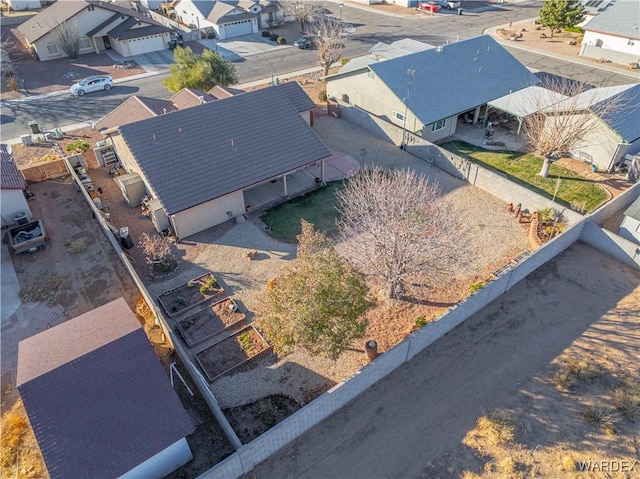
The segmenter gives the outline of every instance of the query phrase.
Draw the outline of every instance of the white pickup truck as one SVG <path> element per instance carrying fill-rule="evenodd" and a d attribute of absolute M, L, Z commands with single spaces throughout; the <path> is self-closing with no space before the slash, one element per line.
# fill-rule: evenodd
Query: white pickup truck
<path fill-rule="evenodd" d="M 447 0 L 433 0 L 433 4 L 434 3 L 439 6 L 448 10 L 460 8 L 461 5 L 461 1 Z"/>

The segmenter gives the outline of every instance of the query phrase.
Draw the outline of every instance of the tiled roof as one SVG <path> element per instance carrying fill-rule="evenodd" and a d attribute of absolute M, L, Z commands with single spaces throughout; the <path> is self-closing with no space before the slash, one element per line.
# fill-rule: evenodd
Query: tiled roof
<path fill-rule="evenodd" d="M 198 89 L 184 88 L 170 98 L 177 109 L 183 109 L 199 105 L 206 102 L 215 101 L 217 98 L 208 93 Z"/>
<path fill-rule="evenodd" d="M 304 166 L 330 156 L 330 152 L 287 99 L 280 88 L 273 86 L 178 111 L 171 114 L 121 126 L 119 132 L 137 161 L 143 174 L 168 214 L 173 214 Z"/>
<path fill-rule="evenodd" d="M 640 139 L 640 84 L 635 84 L 630 87 L 612 95 L 606 99 L 601 100 L 590 108 L 596 114 L 613 130 L 620 135 L 625 142 L 630 143 Z M 614 108 L 609 108 L 612 103 Z"/>
<path fill-rule="evenodd" d="M 194 431 L 193 426 L 139 322 L 122 298 L 19 342 L 17 384 L 51 478 L 88 478 L 97 479 L 119 477 Z"/>
<path fill-rule="evenodd" d="M 95 127 L 97 130 L 110 129 L 122 125 L 142 120 L 177 110 L 172 101 L 140 96 L 132 96 L 106 115 L 96 123 Z"/>
<path fill-rule="evenodd" d="M 11 154 L 3 151 L 4 152 L 0 152 L 0 187 L 3 189 L 19 189 L 23 190 L 27 187 L 24 178 L 15 163 Z"/>
<path fill-rule="evenodd" d="M 230 97 L 238 94 L 245 93 L 245 91 L 240 89 L 233 88 L 226 86 L 217 85 L 207 92 L 217 99 L 222 99 Z"/>
<path fill-rule="evenodd" d="M 636 0 L 619 0 L 610 4 L 607 8 L 596 15 L 583 26 L 584 31 L 594 31 L 626 38 L 640 40 L 640 3 Z"/>
<path fill-rule="evenodd" d="M 223 23 L 256 18 L 256 14 L 248 12 L 237 13 L 233 13 L 236 7 L 221 1 L 216 1 L 210 12 L 206 17 L 207 20 L 215 24 L 223 24 Z"/>
<path fill-rule="evenodd" d="M 488 35 L 478 37 L 368 65 L 369 69 L 401 100 L 408 96 L 408 108 L 425 124 L 430 124 L 442 119 L 464 112 L 507 94 L 539 83 L 539 79 L 500 45 Z M 447 85 L 448 93 L 433 85 Z M 409 72 L 413 72 L 412 85 L 409 91 Z M 326 79 L 339 78 L 341 73 Z"/>
<path fill-rule="evenodd" d="M 171 32 L 171 29 L 153 21 L 142 20 L 132 17 L 127 19 L 108 32 L 108 35 L 117 40 L 125 40 L 135 38 L 139 38 L 159 34 Z M 143 25 L 132 28 L 139 23 Z"/>

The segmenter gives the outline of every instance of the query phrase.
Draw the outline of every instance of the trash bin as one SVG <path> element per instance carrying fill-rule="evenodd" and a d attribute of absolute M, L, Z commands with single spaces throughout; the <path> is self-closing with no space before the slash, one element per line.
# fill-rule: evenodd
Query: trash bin
<path fill-rule="evenodd" d="M 29 121 L 28 124 L 32 134 L 37 134 L 41 132 L 39 125 L 37 121 Z"/>
<path fill-rule="evenodd" d="M 120 242 L 122 247 L 126 249 L 131 249 L 134 245 L 134 244 L 129 234 L 129 230 L 128 227 L 123 227 L 119 229 Z"/>
<path fill-rule="evenodd" d="M 26 135 L 21 135 L 20 137 L 23 145 L 28 146 L 32 145 L 33 144 L 32 139 L 30 134 Z"/>
<path fill-rule="evenodd" d="M 462 15 L 463 10 L 462 8 L 458 8 L 457 11 L 457 15 Z"/>

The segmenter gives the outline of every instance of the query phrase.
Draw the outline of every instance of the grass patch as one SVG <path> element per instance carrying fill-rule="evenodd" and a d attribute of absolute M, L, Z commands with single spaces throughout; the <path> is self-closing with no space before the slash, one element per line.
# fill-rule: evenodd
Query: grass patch
<path fill-rule="evenodd" d="M 502 445 L 513 441 L 515 436 L 515 423 L 510 413 L 505 410 L 497 409 L 481 416 L 477 420 L 477 430 L 486 438 L 488 442 L 494 445 Z"/>
<path fill-rule="evenodd" d="M 607 192 L 597 184 L 590 181 L 565 168 L 552 164 L 546 179 L 538 175 L 543 162 L 541 158 L 529 153 L 525 154 L 518 152 L 486 150 L 464 142 L 452 141 L 438 145 L 443 148 L 456 154 L 464 157 L 475 163 L 494 171 L 506 174 L 509 179 L 551 199 L 556 189 L 558 177 L 562 180 L 556 195 L 557 202 L 574 209 L 582 209 L 586 212 L 591 212 L 609 198 Z"/>
<path fill-rule="evenodd" d="M 265 212 L 261 218 L 264 223 L 271 228 L 271 235 L 283 242 L 296 243 L 296 236 L 301 233 L 301 224 L 302 219 L 314 225 L 315 229 L 319 230 L 331 237 L 336 234 L 336 219 L 338 215 L 336 204 L 335 192 L 342 187 L 343 181 L 330 182 L 326 187 L 320 188 L 300 197 L 295 198 L 283 204 L 274 207 Z"/>

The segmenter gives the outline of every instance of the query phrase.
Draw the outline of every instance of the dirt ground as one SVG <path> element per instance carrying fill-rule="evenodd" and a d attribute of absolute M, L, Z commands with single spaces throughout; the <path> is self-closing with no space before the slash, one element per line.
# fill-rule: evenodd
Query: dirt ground
<path fill-rule="evenodd" d="M 502 296 L 326 420 L 259 465 L 248 477 L 254 478 L 387 477 L 418 477 L 427 479 L 472 478 L 477 476 L 506 479 L 528 477 L 563 478 L 638 478 L 639 466 L 630 474 L 577 473 L 578 461 L 626 461 L 627 467 L 639 458 L 639 425 L 623 418 L 615 408 L 612 392 L 626 380 L 639 378 L 638 357 L 640 350 L 640 273 L 581 243 L 577 243 Z M 495 409 L 506 410 L 514 420 L 514 438 L 500 448 L 478 433 L 476 418 Z M 580 380 L 569 392 L 558 389 L 554 383 L 555 374 L 575 359 L 590 361 L 599 371 L 590 380 Z M 588 406 L 603 404 L 616 424 L 615 435 L 584 419 Z"/>

